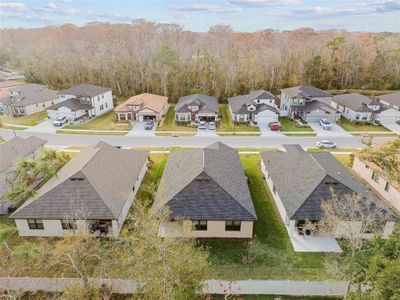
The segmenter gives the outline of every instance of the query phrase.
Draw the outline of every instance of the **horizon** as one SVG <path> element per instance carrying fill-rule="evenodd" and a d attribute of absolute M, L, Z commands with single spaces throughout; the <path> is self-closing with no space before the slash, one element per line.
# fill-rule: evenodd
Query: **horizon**
<path fill-rule="evenodd" d="M 138 20 L 144 20 L 161 24 L 177 24 L 183 26 L 184 30 L 195 32 L 205 32 L 211 27 L 218 24 L 230 25 L 235 32 L 254 32 L 270 29 L 281 31 L 291 31 L 303 28 L 311 28 L 316 31 L 339 30 L 345 30 L 351 32 L 381 32 L 400 33 L 400 22 L 398 16 L 400 9 L 400 0 L 382 0 L 357 2 L 350 4 L 346 1 L 340 0 L 336 1 L 296 0 L 221 0 L 199 1 L 171 1 L 163 0 L 141 1 L 116 0 L 112 2 L 87 0 L 64 0 L 44 1 L 22 0 L 20 1 L 0 1 L 0 29 L 40 28 L 70 24 L 81 27 L 94 22 L 117 24 L 131 24 Z"/>

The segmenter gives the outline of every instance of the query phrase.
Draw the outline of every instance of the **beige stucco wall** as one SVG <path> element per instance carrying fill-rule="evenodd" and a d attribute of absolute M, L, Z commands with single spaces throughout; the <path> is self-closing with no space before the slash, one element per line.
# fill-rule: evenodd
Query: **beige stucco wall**
<path fill-rule="evenodd" d="M 371 177 L 372 177 L 373 170 L 371 168 L 367 168 L 365 163 L 356 157 L 355 158 L 353 164 L 353 170 L 357 172 L 357 174 L 361 177 L 375 190 L 387 201 L 395 208 L 400 212 L 400 191 L 395 188 L 394 186 L 389 183 L 390 187 L 388 192 L 385 191 L 385 186 L 387 181 L 384 177 L 380 176 L 378 182 L 374 181 Z"/>
<path fill-rule="evenodd" d="M 67 235 L 73 232 L 69 230 L 62 230 L 61 220 L 43 220 L 43 225 L 44 229 L 30 229 L 26 219 L 16 219 L 15 221 L 19 236 L 23 236 L 52 237 L 59 237 Z M 78 231 L 87 231 L 86 221 L 82 220 L 78 220 L 77 225 Z"/>
<path fill-rule="evenodd" d="M 225 231 L 225 221 L 221 221 L 209 220 L 207 223 L 207 230 L 203 231 L 190 231 L 188 234 L 196 238 L 253 238 L 253 221 L 241 221 L 241 231 Z M 192 222 L 190 221 L 174 221 L 176 222 L 164 223 L 160 224 L 159 231 L 159 236 L 164 237 L 178 237 L 183 236 L 183 230 L 184 226 L 183 222 Z"/>
<path fill-rule="evenodd" d="M 55 98 L 55 99 L 47 101 L 42 102 L 37 104 L 31 105 L 25 107 L 26 111 L 26 114 L 29 115 L 43 111 L 44 111 L 49 107 L 59 102 L 59 98 Z M 45 105 L 43 108 L 43 104 Z"/>

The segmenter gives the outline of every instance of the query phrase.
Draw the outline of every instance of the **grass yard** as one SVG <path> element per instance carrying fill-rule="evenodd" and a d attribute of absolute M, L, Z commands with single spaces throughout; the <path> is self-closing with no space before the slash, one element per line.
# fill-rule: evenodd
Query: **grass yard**
<path fill-rule="evenodd" d="M 117 132 L 103 131 L 86 131 L 64 130 L 57 130 L 56 133 L 59 134 L 67 134 L 86 135 L 118 135 L 122 136 L 127 134 L 127 132 L 121 132 L 115 131 Z"/>
<path fill-rule="evenodd" d="M 349 168 L 352 168 L 353 162 L 353 156 L 348 154 L 335 154 L 333 153 L 336 159 L 340 161 L 343 165 Z"/>
<path fill-rule="evenodd" d="M 217 131 L 222 132 L 260 132 L 259 128 L 257 127 L 253 127 L 247 124 L 243 123 L 239 124 L 235 124 L 233 121 L 230 113 L 228 104 L 219 104 L 220 115 L 221 117 L 217 125 Z"/>
<path fill-rule="evenodd" d="M 379 125 L 361 124 L 363 123 L 356 124 L 345 118 L 346 117 L 341 116 L 340 120 L 336 123 L 339 125 L 345 130 L 348 131 L 375 131 L 390 132 L 390 130 L 385 127 Z"/>
<path fill-rule="evenodd" d="M 304 127 L 299 126 L 299 124 L 295 121 L 292 119 L 288 117 L 279 117 L 279 121 L 281 125 L 281 131 L 313 131 L 311 127 L 308 126 Z"/>
<path fill-rule="evenodd" d="M 197 128 L 183 125 L 179 125 L 175 123 L 175 114 L 174 110 L 175 106 L 171 104 L 168 108 L 167 114 L 166 115 L 163 120 L 156 129 L 156 131 L 179 131 L 186 132 L 184 131 L 192 132 L 197 131 Z"/>
<path fill-rule="evenodd" d="M 19 127 L 15 126 L 1 125 L 0 128 L 4 129 L 17 130 L 22 131 L 27 129 L 27 127 Z"/>
<path fill-rule="evenodd" d="M 4 123 L 17 125 L 28 126 L 34 126 L 36 125 L 42 121 L 47 118 L 47 113 L 48 112 L 45 111 L 41 112 L 22 117 L 16 118 L 3 117 L 1 121 Z"/>
<path fill-rule="evenodd" d="M 115 115 L 113 111 L 110 111 L 100 116 L 85 124 L 77 125 L 68 125 L 63 127 L 66 129 L 73 129 L 94 130 L 128 130 L 132 129 L 132 127 L 130 123 L 117 123 L 115 120 Z"/>
<path fill-rule="evenodd" d="M 206 246 L 209 250 L 211 262 L 213 262 L 215 278 L 226 279 L 280 279 L 317 280 L 332 279 L 333 275 L 329 274 L 325 268 L 324 261 L 327 256 L 321 253 L 295 253 L 288 237 L 287 231 L 281 221 L 259 167 L 260 155 L 242 155 L 241 160 L 250 184 L 250 189 L 257 215 L 258 220 L 255 225 L 255 237 L 252 241 L 230 240 L 208 240 L 200 241 L 202 245 Z M 242 262 L 243 255 L 249 250 L 255 256 L 255 265 L 247 265 Z"/>
<path fill-rule="evenodd" d="M 382 132 L 380 133 L 355 133 L 351 134 L 354 136 L 361 137 L 367 136 L 368 137 L 395 137 L 399 136 L 398 134 L 390 132 Z"/>

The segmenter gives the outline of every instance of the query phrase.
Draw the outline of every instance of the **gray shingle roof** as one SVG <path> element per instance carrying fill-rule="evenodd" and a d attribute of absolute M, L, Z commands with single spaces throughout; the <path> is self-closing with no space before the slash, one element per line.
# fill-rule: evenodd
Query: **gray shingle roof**
<path fill-rule="evenodd" d="M 109 88 L 103 87 L 90 84 L 81 84 L 79 85 L 63 91 L 59 94 L 71 95 L 87 97 L 93 97 L 112 90 Z"/>
<path fill-rule="evenodd" d="M 307 113 L 309 113 L 315 110 L 320 109 L 324 110 L 329 113 L 334 113 L 337 111 L 334 108 L 322 102 L 317 100 L 312 100 L 314 101 L 307 101 L 304 106 L 293 106 L 293 108 L 297 111 L 301 111 Z"/>
<path fill-rule="evenodd" d="M 174 109 L 176 113 L 177 112 L 180 112 L 187 111 L 187 105 L 193 102 L 197 103 L 200 107 L 198 112 L 206 111 L 210 110 L 215 113 L 219 114 L 219 111 L 218 100 L 216 97 L 203 95 L 199 94 L 191 94 L 193 95 L 184 96 L 180 97 Z"/>
<path fill-rule="evenodd" d="M 228 102 L 231 109 L 233 113 L 242 114 L 248 113 L 246 106 L 247 105 L 256 103 L 251 102 L 256 99 L 272 99 L 276 100 L 276 97 L 271 93 L 267 91 L 263 90 L 255 90 L 257 91 L 253 91 L 246 95 L 242 95 L 228 98 Z M 271 106 L 259 104 L 260 105 L 257 105 L 257 112 L 263 111 L 267 109 L 278 113 L 277 109 Z"/>
<path fill-rule="evenodd" d="M 375 112 L 366 105 L 368 105 L 373 101 L 368 97 L 358 93 L 350 93 L 348 94 L 337 95 L 332 98 L 332 101 L 337 103 L 343 106 L 345 106 L 355 111 L 360 112 Z"/>
<path fill-rule="evenodd" d="M 35 151 L 42 146 L 47 142 L 44 140 L 33 136 L 28 138 L 24 139 L 20 137 L 16 137 L 9 141 L 0 145 L 0 173 L 12 166 L 14 162 L 17 158 L 21 158 Z"/>
<path fill-rule="evenodd" d="M 379 99 L 389 103 L 393 105 L 399 106 L 400 108 L 400 92 L 396 92 L 398 93 L 392 93 L 384 95 L 381 95 L 377 97 Z"/>
<path fill-rule="evenodd" d="M 284 145 L 286 152 L 262 152 L 262 158 L 268 172 L 279 195 L 288 217 L 295 220 L 302 220 L 307 219 L 314 220 L 318 220 L 322 217 L 321 202 L 330 198 L 330 192 L 329 188 L 333 187 L 334 191 L 338 193 L 354 193 L 359 194 L 376 204 L 378 200 L 373 193 L 369 191 L 367 187 L 351 174 L 332 154 L 327 152 L 311 153 L 305 152 L 300 145 Z M 339 183 L 338 185 L 325 185 L 324 182 L 333 180 Z"/>
<path fill-rule="evenodd" d="M 136 181 L 147 160 L 148 151 L 139 151 L 119 149 L 103 142 L 99 142 L 79 153 L 58 172 L 57 176 L 52 178 L 39 189 L 36 196 L 30 199 L 21 206 L 11 217 L 15 219 L 33 218 L 48 219 L 76 218 L 93 219 L 117 219 L 126 203 Z"/>
<path fill-rule="evenodd" d="M 57 92 L 49 89 L 46 86 L 38 84 L 24 84 L 26 85 L 21 85 L 13 87 L 9 90 L 14 92 L 18 92 L 20 94 L 13 96 L 8 96 L 1 99 L 0 102 L 5 105 L 14 106 L 24 106 L 42 103 L 42 102 L 54 100 L 58 100 L 59 97 Z"/>
<path fill-rule="evenodd" d="M 84 110 L 88 109 L 89 110 L 93 108 L 92 105 L 82 103 L 79 99 L 75 98 L 71 98 L 60 102 L 48 108 L 48 110 L 57 110 L 58 108 L 65 107 L 69 108 L 71 111 L 75 112 L 80 110 Z"/>
<path fill-rule="evenodd" d="M 287 88 L 281 90 L 291 97 L 301 96 L 303 97 L 310 98 L 319 97 L 332 97 L 332 95 L 328 93 L 321 89 L 311 86 L 305 85 L 301 85 L 299 86 L 298 86 Z"/>
<path fill-rule="evenodd" d="M 196 220 L 256 220 L 256 215 L 245 175 L 237 151 L 219 142 L 202 149 L 195 149 L 183 151 L 172 151 L 168 159 L 153 206 L 154 211 L 167 205 L 170 209 L 172 218 L 181 217 Z"/>

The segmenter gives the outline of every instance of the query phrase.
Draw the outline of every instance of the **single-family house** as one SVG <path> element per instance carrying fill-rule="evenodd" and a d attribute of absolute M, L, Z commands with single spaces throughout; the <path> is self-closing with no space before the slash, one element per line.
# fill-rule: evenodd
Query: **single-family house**
<path fill-rule="evenodd" d="M 14 219 L 20 236 L 62 236 L 77 232 L 88 232 L 96 236 L 114 236 L 118 235 L 131 206 L 134 197 L 138 190 L 147 169 L 148 151 L 138 151 L 121 149 L 102 142 L 100 142 L 84 150 L 71 159 L 64 167 L 59 170 L 58 174 L 47 182 L 38 190 L 36 195 L 20 206 L 9 218 Z"/>
<path fill-rule="evenodd" d="M 271 93 L 267 91 L 263 90 L 257 90 L 245 95 L 237 96 L 228 98 L 229 109 L 234 122 L 252 122 L 258 124 L 262 123 L 267 124 L 270 122 L 278 121 L 278 118 L 280 113 L 276 105 L 276 97 Z"/>
<path fill-rule="evenodd" d="M 0 99 L 1 99 L 10 95 L 10 89 L 16 86 L 23 85 L 23 83 L 11 80 L 0 79 Z M 4 105 L 0 102 L 0 114 L 4 114 L 5 113 L 5 109 Z"/>
<path fill-rule="evenodd" d="M 115 108 L 114 111 L 115 112 L 117 121 L 122 122 L 126 122 L 135 120 L 141 122 L 145 121 L 147 119 L 152 119 L 155 121 L 159 121 L 166 113 L 168 105 L 168 97 L 164 96 L 147 93 L 144 93 L 131 97 L 127 100 Z"/>
<path fill-rule="evenodd" d="M 152 209 L 156 211 L 167 207 L 169 211 L 172 222 L 159 224 L 159 236 L 179 236 L 183 234 L 184 222 L 191 222 L 191 234 L 197 238 L 253 238 L 253 225 L 257 218 L 247 182 L 238 152 L 222 143 L 218 142 L 201 149 L 194 149 L 182 151 L 171 151 L 164 171 Z"/>
<path fill-rule="evenodd" d="M 16 137 L 11 140 L 0 145 L 0 198 L 7 191 L 8 187 L 8 182 L 14 179 L 15 174 L 13 168 L 14 163 L 17 159 L 22 158 L 32 158 L 38 155 L 46 141 L 37 137 L 33 136 L 25 139 L 20 137 Z M 7 200 L 6 198 L 1 200 Z"/>
<path fill-rule="evenodd" d="M 395 123 L 400 122 L 400 92 L 396 93 L 394 93 L 377 96 L 377 97 L 381 104 L 382 104 L 388 107 L 388 109 L 380 113 L 379 120 L 382 123 Z"/>
<path fill-rule="evenodd" d="M 25 84 L 23 85 L 15 86 L 9 89 L 9 94 L 5 97 L 1 98 L 0 101 L 4 114 L 10 117 L 20 117 L 44 111 L 49 107 L 59 102 L 58 92 L 48 89 L 47 86 L 36 84 Z"/>
<path fill-rule="evenodd" d="M 322 119 L 326 119 L 331 122 L 335 122 L 340 118 L 340 114 L 338 111 L 331 107 L 331 103 L 332 95 L 322 90 L 312 86 L 304 85 L 287 88 L 281 90 L 280 104 L 281 114 L 283 116 L 288 116 L 292 118 L 300 118 L 307 122 L 313 123 L 318 122 Z"/>
<path fill-rule="evenodd" d="M 199 94 L 195 94 L 191 95 L 185 96 L 180 97 L 174 109 L 175 113 L 175 118 L 176 122 L 183 123 L 192 123 L 200 121 L 210 121 L 217 122 L 219 119 L 219 110 L 218 101 L 216 97 L 203 95 Z"/>
<path fill-rule="evenodd" d="M 312 153 L 304 151 L 300 145 L 284 145 L 286 152 L 262 152 L 261 168 L 271 192 L 274 201 L 278 209 L 280 216 L 290 235 L 298 235 L 319 234 L 305 229 L 307 221 L 317 223 L 325 216 L 321 205 L 323 201 L 329 201 L 332 197 L 331 189 L 335 195 L 357 194 L 362 196 L 372 209 L 383 209 L 388 218 L 382 226 L 382 236 L 387 237 L 393 232 L 396 218 L 389 209 L 382 204 L 372 192 L 349 171 L 329 152 L 322 152 Z M 366 233 L 362 229 L 362 221 L 344 221 L 353 223 L 348 224 L 353 234 L 360 234 L 364 238 L 372 238 L 373 234 Z M 347 237 L 349 232 L 338 226 L 335 237 Z"/>
<path fill-rule="evenodd" d="M 113 103 L 112 92 L 110 88 L 103 87 L 90 84 L 82 84 L 60 92 L 59 97 L 60 103 L 47 109 L 49 119 L 53 120 L 59 117 L 65 117 L 71 121 L 82 118 L 87 118 L 96 117 L 112 110 L 113 108 Z"/>
<path fill-rule="evenodd" d="M 341 112 L 341 114 L 349 120 L 355 122 L 374 122 L 379 116 L 381 112 L 388 108 L 383 105 L 377 100 L 373 100 L 366 96 L 358 93 L 348 93 L 350 94 L 335 95 L 332 99 L 332 106 L 336 109 Z"/>

